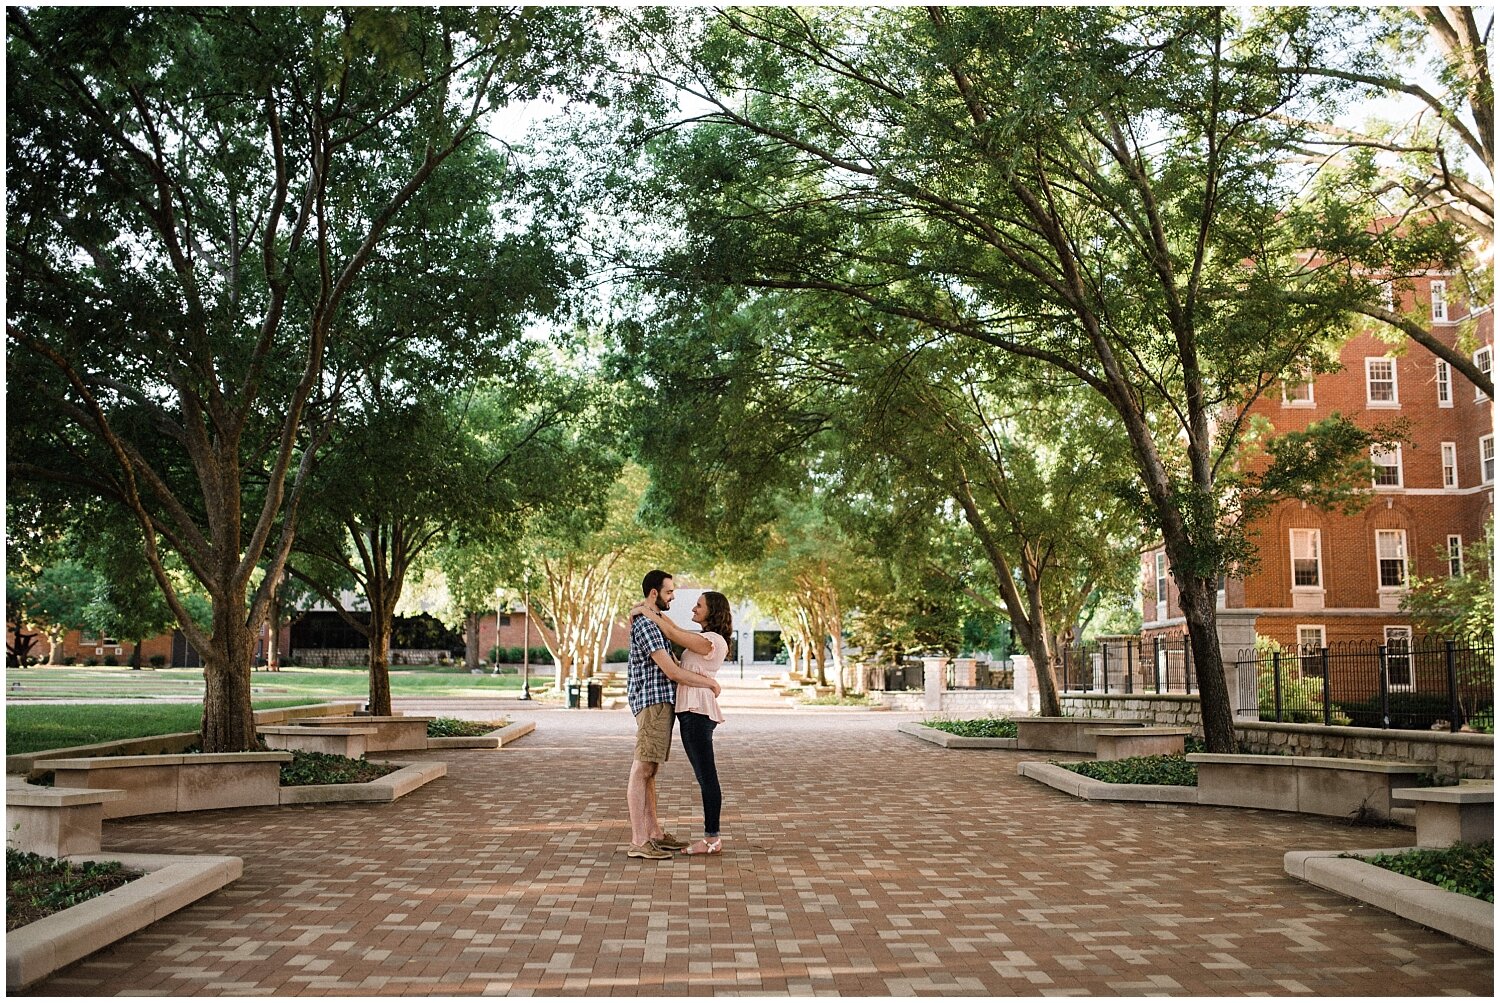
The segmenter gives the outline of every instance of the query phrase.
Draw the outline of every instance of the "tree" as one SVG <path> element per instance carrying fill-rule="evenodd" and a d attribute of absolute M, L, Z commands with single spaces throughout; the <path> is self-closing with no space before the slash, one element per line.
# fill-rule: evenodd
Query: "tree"
<path fill-rule="evenodd" d="M 1492 518 L 1486 522 L 1484 537 L 1472 542 L 1464 549 L 1461 560 L 1462 570 L 1460 574 L 1427 578 L 1413 576 L 1410 589 L 1402 601 L 1402 609 L 1411 615 L 1415 626 L 1431 633 L 1477 645 L 1493 643 L 1495 622 L 1495 596 L 1492 571 L 1494 552 L 1494 524 Z M 1446 548 L 1441 548 L 1439 558 L 1446 563 L 1452 559 Z"/>
<path fill-rule="evenodd" d="M 326 365 L 346 326 L 347 302 L 396 221 L 455 153 L 480 139 L 484 114 L 511 101 L 588 88 L 576 57 L 585 43 L 580 14 L 556 9 L 198 8 L 130 9 L 10 8 L 8 23 L 8 381 L 30 391 L 9 418 L 28 440 L 29 454 L 7 460 L 11 479 L 51 479 L 124 506 L 137 521 L 154 579 L 205 665 L 203 745 L 208 752 L 250 749 L 255 740 L 249 690 L 251 653 L 293 540 L 309 473 L 340 406 L 342 383 Z M 194 617 L 167 572 L 165 551 L 175 551 L 213 602 L 209 620 Z"/>
<path fill-rule="evenodd" d="M 8 639 L 7 664 L 12 667 L 25 664 L 39 636 L 49 641 L 48 664 L 61 664 L 63 641 L 70 630 L 86 624 L 85 611 L 95 592 L 98 583 L 94 571 L 80 560 L 71 557 L 33 572 L 9 564 L 6 577 L 7 618 L 12 627 L 13 639 Z M 37 633 L 27 634 L 24 629 L 29 626 L 35 628 Z"/>
<path fill-rule="evenodd" d="M 1495 15 L 1481 28 L 1479 7 L 1416 7 L 1270 11 L 1264 16 L 1274 25 L 1285 20 L 1293 41 L 1274 72 L 1321 83 L 1312 100 L 1284 117 L 1298 130 L 1289 149 L 1321 174 L 1327 198 L 1308 243 L 1322 249 L 1350 286 L 1366 290 L 1354 308 L 1399 338 L 1410 338 L 1446 362 L 1491 398 L 1494 378 L 1478 369 L 1464 343 L 1471 331 L 1453 343 L 1434 332 L 1434 319 L 1425 304 L 1406 312 L 1369 279 L 1372 272 L 1398 286 L 1436 266 L 1463 269 L 1471 311 L 1490 301 L 1493 284 L 1494 199 L 1494 96 L 1487 49 Z M 1351 103 L 1396 102 L 1411 116 L 1404 121 L 1373 118 L 1356 127 L 1334 120 L 1333 112 Z M 1315 43 L 1330 34 L 1354 41 L 1332 49 Z"/>
<path fill-rule="evenodd" d="M 1276 471 L 1232 479 L 1249 408 L 1283 373 L 1309 362 L 1342 333 L 1349 304 L 1333 294 L 1298 303 L 1286 294 L 1331 284 L 1307 263 L 1286 210 L 1296 199 L 1279 161 L 1288 137 L 1271 117 L 1295 95 L 1300 79 L 1268 73 L 1278 41 L 1247 31 L 1225 9 L 842 9 L 821 11 L 756 8 L 731 10 L 659 29 L 651 13 L 635 19 L 652 73 L 708 108 L 688 128 L 645 136 L 659 186 L 647 195 L 656 204 L 680 204 L 684 237 L 657 262 L 661 272 L 702 283 L 818 291 L 1039 362 L 1089 388 L 1111 410 L 1128 440 L 1140 507 L 1165 539 L 1199 673 L 1206 742 L 1213 751 L 1234 748 L 1230 697 L 1214 624 L 1217 577 L 1250 556 L 1242 533 L 1252 494 L 1267 502 L 1270 484 L 1291 484 Z M 1338 464 L 1356 435 L 1338 421 L 1293 454 Z"/>

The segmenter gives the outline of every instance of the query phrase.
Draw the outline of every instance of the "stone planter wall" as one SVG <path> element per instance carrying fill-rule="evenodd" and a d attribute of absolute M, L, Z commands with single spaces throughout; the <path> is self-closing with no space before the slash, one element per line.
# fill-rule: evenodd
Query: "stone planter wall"
<path fill-rule="evenodd" d="M 1492 735 L 1392 729 L 1374 729 L 1258 721 L 1236 721 L 1235 732 L 1244 752 L 1254 754 L 1278 754 L 1435 763 L 1441 776 L 1494 779 L 1494 739 Z M 1106 720 L 1134 720 L 1191 728 L 1196 736 L 1202 736 L 1198 696 L 1175 694 L 1068 694 L 1061 698 L 1064 714 Z"/>
<path fill-rule="evenodd" d="M 124 790 L 126 797 L 103 805 L 105 819 L 155 813 L 280 804 L 279 772 L 281 764 L 292 760 L 288 752 L 80 758 L 45 761 L 59 788 Z"/>

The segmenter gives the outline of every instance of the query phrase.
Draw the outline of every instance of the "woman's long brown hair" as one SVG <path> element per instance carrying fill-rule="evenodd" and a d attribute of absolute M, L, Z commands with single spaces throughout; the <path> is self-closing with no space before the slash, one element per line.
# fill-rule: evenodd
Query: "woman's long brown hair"
<path fill-rule="evenodd" d="M 732 611 L 727 599 L 723 594 L 713 591 L 704 591 L 703 595 L 707 608 L 704 625 L 704 630 L 718 633 L 728 643 L 733 639 Z"/>

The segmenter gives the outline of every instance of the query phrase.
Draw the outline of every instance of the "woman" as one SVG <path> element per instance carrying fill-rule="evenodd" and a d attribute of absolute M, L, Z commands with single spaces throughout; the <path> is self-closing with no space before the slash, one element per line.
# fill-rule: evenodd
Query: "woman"
<path fill-rule="evenodd" d="M 712 691 L 706 687 L 678 685 L 675 708 L 682 743 L 700 786 L 704 811 L 704 837 L 680 851 L 690 855 L 721 853 L 720 818 L 722 798 L 713 752 L 713 731 L 724 719 Z M 701 634 L 678 627 L 651 603 L 639 604 L 629 612 L 647 617 L 661 628 L 668 641 L 683 647 L 682 668 L 714 677 L 728 652 L 728 638 L 732 636 L 732 617 L 728 600 L 720 592 L 704 591 L 692 610 L 692 620 L 702 628 Z"/>

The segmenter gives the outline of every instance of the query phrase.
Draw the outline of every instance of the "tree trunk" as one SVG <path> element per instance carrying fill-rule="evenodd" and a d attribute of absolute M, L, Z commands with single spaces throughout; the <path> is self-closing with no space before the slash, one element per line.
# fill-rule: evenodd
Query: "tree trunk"
<path fill-rule="evenodd" d="M 280 641 L 280 634 L 282 618 L 282 606 L 279 589 L 275 589 L 271 594 L 269 610 L 268 648 L 266 654 L 266 672 L 279 672 L 281 668 Z"/>
<path fill-rule="evenodd" d="M 237 752 L 252 751 L 256 746 L 256 735 L 251 698 L 251 673 L 252 635 L 244 617 L 244 596 L 242 591 L 237 597 L 225 596 L 223 601 L 215 601 L 213 607 L 214 629 L 208 646 L 203 650 L 205 687 L 203 722 L 201 726 L 201 745 L 205 753 Z"/>
<path fill-rule="evenodd" d="M 479 668 L 479 634 L 480 614 L 475 612 L 465 613 L 465 667 L 468 671 L 472 672 Z M 497 615 L 496 645 L 498 649 L 499 634 L 498 629 L 498 613 Z"/>
<path fill-rule="evenodd" d="M 130 667 L 134 671 L 139 671 L 142 669 L 141 658 L 141 639 L 135 639 L 134 644 Z"/>
<path fill-rule="evenodd" d="M 1237 742 L 1234 731 L 1232 706 L 1216 626 L 1217 583 L 1206 578 L 1176 579 L 1192 651 L 1193 664 L 1199 687 L 1201 717 L 1207 751 L 1213 753 L 1233 753 L 1237 751 Z"/>
<path fill-rule="evenodd" d="M 392 628 L 392 612 L 386 609 L 376 609 L 373 602 L 368 639 L 369 665 L 369 695 L 368 712 L 375 716 L 388 716 L 392 714 L 391 694 L 389 675 L 389 659 Z"/>
<path fill-rule="evenodd" d="M 50 647 L 47 664 L 53 666 L 62 665 L 63 647 L 67 631 L 63 630 L 48 632 L 47 635 Z"/>

